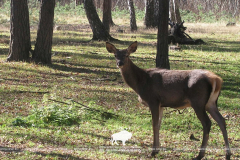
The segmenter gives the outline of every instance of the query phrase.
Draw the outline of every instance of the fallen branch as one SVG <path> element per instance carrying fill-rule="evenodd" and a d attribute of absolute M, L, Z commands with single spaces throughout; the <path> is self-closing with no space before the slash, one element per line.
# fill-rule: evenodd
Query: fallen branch
<path fill-rule="evenodd" d="M 112 113 L 103 111 L 103 112 L 100 110 L 92 108 L 83 104 L 73 100 L 70 98 L 65 97 L 63 98 L 68 99 L 75 103 L 76 103 L 84 107 L 94 111 L 101 112 L 103 114 L 109 114 L 113 115 L 117 117 L 119 117 L 119 115 Z"/>

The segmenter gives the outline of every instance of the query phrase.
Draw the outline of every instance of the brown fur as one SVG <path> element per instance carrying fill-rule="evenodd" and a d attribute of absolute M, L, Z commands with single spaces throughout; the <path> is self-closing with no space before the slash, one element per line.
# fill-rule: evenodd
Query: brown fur
<path fill-rule="evenodd" d="M 137 42 L 132 43 L 127 49 L 120 50 L 110 43 L 106 42 L 106 47 L 109 52 L 115 54 L 117 65 L 120 69 L 120 71 L 124 80 L 139 96 L 139 100 L 150 108 L 152 115 L 153 131 L 154 135 L 153 139 L 153 148 L 155 148 L 152 152 L 153 157 L 159 151 L 159 131 L 164 107 L 169 107 L 177 109 L 180 109 L 188 107 L 192 107 L 203 126 L 203 138 L 201 148 L 204 150 L 200 150 L 199 155 L 194 159 L 201 159 L 205 154 L 205 150 L 209 136 L 210 126 L 211 128 L 211 122 L 206 112 L 207 110 L 217 122 L 221 129 L 222 130 L 227 150 L 226 158 L 229 159 L 231 154 L 229 147 L 225 122 L 224 118 L 222 117 L 217 108 L 217 101 L 222 85 L 222 79 L 212 72 L 205 70 L 169 70 L 156 68 L 150 69 L 142 69 L 136 66 L 129 58 L 130 54 L 136 51 L 137 47 Z"/>

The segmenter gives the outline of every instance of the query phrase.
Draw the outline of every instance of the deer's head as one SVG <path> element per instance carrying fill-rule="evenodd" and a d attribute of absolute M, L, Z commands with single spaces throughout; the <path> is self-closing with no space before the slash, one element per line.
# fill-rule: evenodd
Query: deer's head
<path fill-rule="evenodd" d="M 106 49 L 107 49 L 109 53 L 114 53 L 116 61 L 116 63 L 119 68 L 123 68 L 124 65 L 127 64 L 127 63 L 129 59 L 129 55 L 137 50 L 137 41 L 133 42 L 127 49 L 121 49 L 123 50 L 118 49 L 112 44 L 108 42 L 106 42 Z"/>

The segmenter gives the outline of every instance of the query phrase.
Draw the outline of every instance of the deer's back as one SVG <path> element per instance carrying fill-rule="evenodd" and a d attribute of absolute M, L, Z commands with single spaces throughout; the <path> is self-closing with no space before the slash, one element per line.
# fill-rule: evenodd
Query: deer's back
<path fill-rule="evenodd" d="M 213 73 L 209 71 L 205 70 L 170 70 L 160 69 L 154 68 L 156 69 L 150 69 L 146 70 L 149 76 L 149 88 L 144 90 L 149 93 L 144 93 L 142 97 L 140 93 L 140 98 L 141 96 L 143 100 L 146 99 L 151 99 L 151 97 L 154 97 L 160 101 L 162 105 L 163 106 L 176 108 L 185 106 L 189 107 L 190 105 L 190 100 L 192 96 L 206 95 L 206 99 L 208 99 L 211 92 L 212 88 L 210 80 L 210 76 L 214 76 L 218 77 Z"/>

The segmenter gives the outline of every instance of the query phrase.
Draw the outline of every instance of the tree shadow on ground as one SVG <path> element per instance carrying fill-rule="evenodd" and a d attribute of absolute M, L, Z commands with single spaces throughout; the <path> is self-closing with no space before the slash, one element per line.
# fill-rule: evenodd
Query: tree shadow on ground
<path fill-rule="evenodd" d="M 57 64 L 58 63 L 55 63 L 47 66 L 55 70 L 58 70 L 67 72 L 71 72 L 86 73 L 93 73 L 99 75 L 107 75 L 112 74 L 115 72 L 106 71 L 102 71 L 89 69 L 77 67 L 75 65 L 75 67 L 73 66 L 69 67 Z M 101 68 L 101 66 L 94 66 L 97 68 Z"/>

